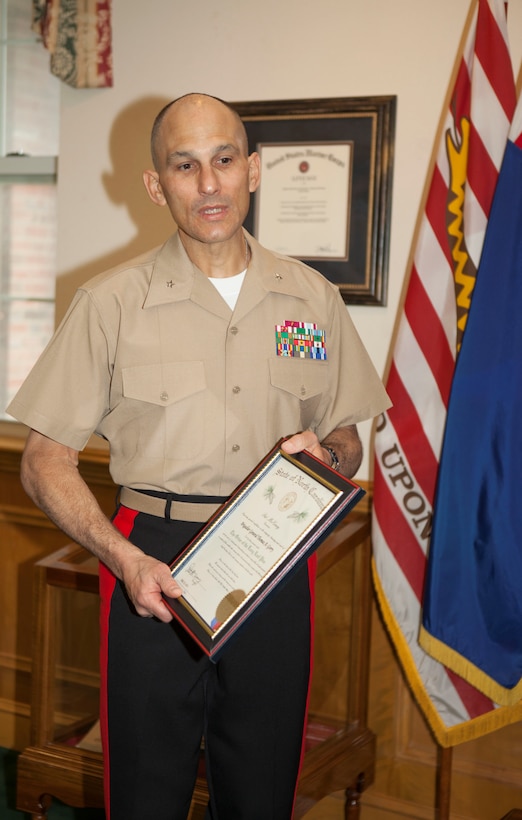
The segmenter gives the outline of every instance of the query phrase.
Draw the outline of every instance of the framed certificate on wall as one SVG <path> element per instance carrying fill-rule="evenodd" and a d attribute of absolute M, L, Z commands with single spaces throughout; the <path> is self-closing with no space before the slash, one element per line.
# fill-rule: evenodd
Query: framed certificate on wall
<path fill-rule="evenodd" d="M 297 258 L 315 268 L 339 287 L 345 303 L 385 305 L 387 296 L 388 262 L 391 225 L 391 209 L 396 103 L 396 96 L 363 97 L 239 102 L 232 105 L 245 123 L 250 152 L 258 151 L 261 161 L 261 184 L 253 196 L 245 227 L 268 249 Z"/>

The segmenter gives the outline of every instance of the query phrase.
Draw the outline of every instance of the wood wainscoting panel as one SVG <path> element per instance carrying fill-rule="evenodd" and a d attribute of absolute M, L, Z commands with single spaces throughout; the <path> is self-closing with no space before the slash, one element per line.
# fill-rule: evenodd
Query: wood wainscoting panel
<path fill-rule="evenodd" d="M 368 726 L 377 734 L 377 760 L 375 781 L 362 796 L 362 820 L 397 820 L 402 817 L 435 820 L 437 745 L 408 687 L 374 602 L 373 606 L 370 669 L 370 686 Z M 499 820 L 513 808 L 522 806 L 522 723 L 517 723 L 454 748 L 453 753 L 450 817 L 454 820 Z"/>
<path fill-rule="evenodd" d="M 66 538 L 29 499 L 22 488 L 19 476 L 20 462 L 25 440 L 25 435 L 0 435 L 0 607 L 1 617 L 0 642 L 0 746 L 21 750 L 29 743 L 33 625 L 33 584 L 34 564 L 66 543 Z M 96 632 L 93 640 L 78 641 L 76 627 L 82 628 L 82 618 L 74 625 L 65 617 L 63 652 L 63 675 L 89 677 L 96 676 L 97 651 Z M 108 452 L 104 449 L 89 446 L 81 455 L 80 469 L 103 509 L 108 515 L 113 510 L 116 492 L 108 471 Z"/>
<path fill-rule="evenodd" d="M 315 616 L 316 623 L 323 625 L 321 630 L 316 629 L 313 676 L 314 685 L 311 689 L 309 707 L 311 712 L 320 719 L 348 720 L 349 664 L 350 653 L 351 617 L 353 598 L 352 581 L 354 570 L 355 555 L 351 553 L 338 562 L 333 572 L 329 572 L 317 578 Z"/>

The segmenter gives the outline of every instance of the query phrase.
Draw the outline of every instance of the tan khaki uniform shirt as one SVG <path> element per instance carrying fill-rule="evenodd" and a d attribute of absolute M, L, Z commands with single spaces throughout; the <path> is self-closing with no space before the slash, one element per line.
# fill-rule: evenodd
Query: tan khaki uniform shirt
<path fill-rule="evenodd" d="M 110 470 L 115 483 L 131 487 L 190 494 L 227 496 L 280 438 L 310 427 L 321 440 L 335 428 L 371 418 L 390 405 L 383 386 L 355 330 L 337 288 L 312 269 L 295 260 L 273 254 L 248 237 L 253 255 L 233 313 L 206 276 L 191 264 L 176 233 L 162 247 L 96 277 L 78 291 L 60 327 L 8 408 L 9 413 L 35 430 L 71 448 L 81 451 L 94 431 L 110 441 Z M 276 327 L 292 321 L 314 323 L 324 332 L 326 360 L 281 356 L 276 347 Z"/>

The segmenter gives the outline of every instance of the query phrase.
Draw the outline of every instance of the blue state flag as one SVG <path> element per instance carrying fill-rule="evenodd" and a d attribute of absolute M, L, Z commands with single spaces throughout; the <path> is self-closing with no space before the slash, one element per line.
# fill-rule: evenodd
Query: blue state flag
<path fill-rule="evenodd" d="M 470 310 L 452 384 L 437 483 L 420 640 L 423 649 L 500 705 L 512 705 L 522 699 L 522 139 L 508 140 L 489 219 Z"/>

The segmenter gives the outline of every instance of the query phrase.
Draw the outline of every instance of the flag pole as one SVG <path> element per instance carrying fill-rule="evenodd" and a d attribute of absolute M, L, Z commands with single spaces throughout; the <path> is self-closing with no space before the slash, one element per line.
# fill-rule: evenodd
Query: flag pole
<path fill-rule="evenodd" d="M 452 755 L 452 747 L 444 747 L 437 745 L 437 759 L 438 757 L 436 788 L 436 820 L 449 820 L 450 815 L 451 785 Z"/>

